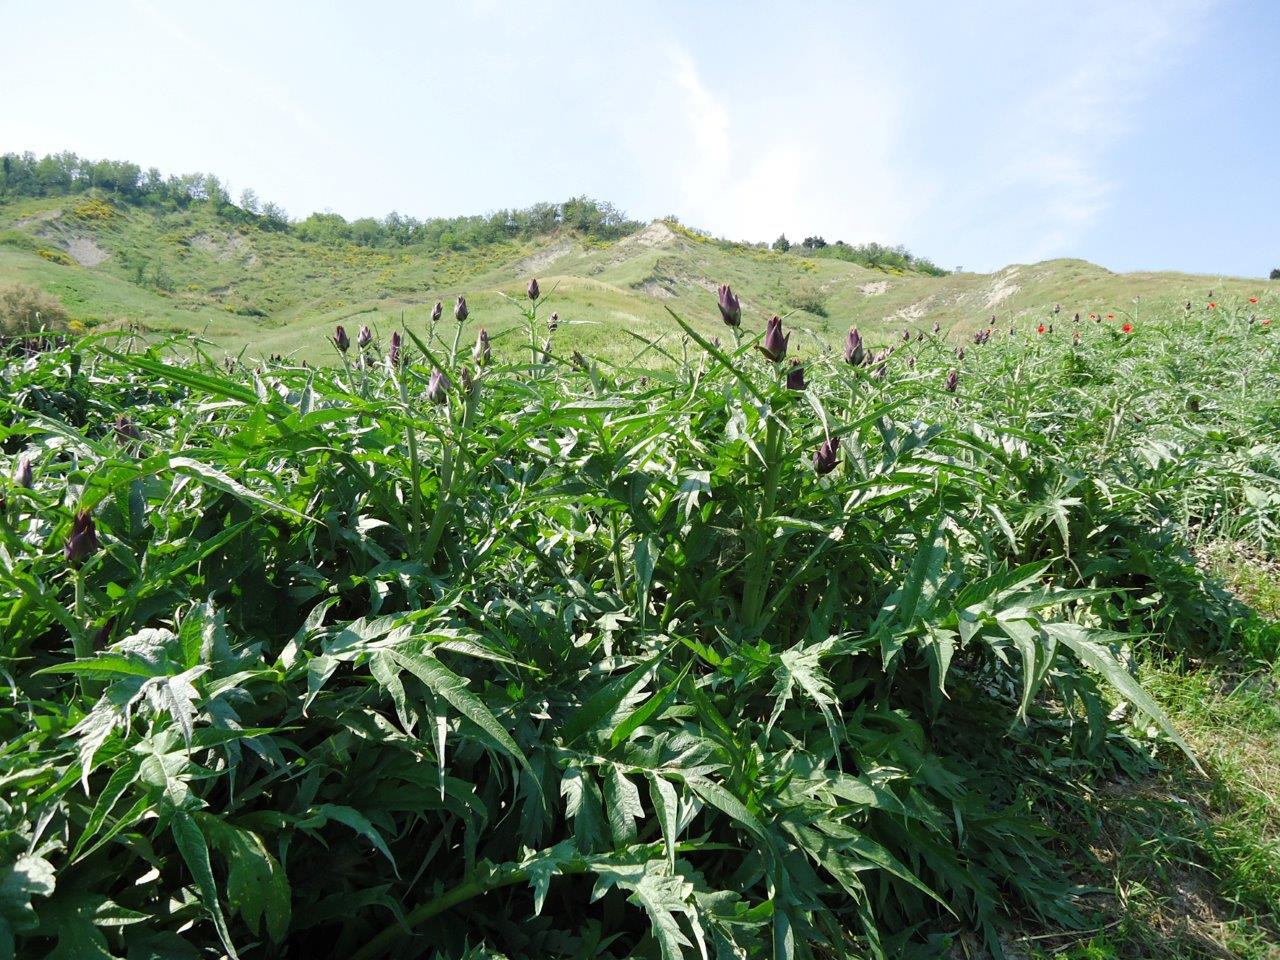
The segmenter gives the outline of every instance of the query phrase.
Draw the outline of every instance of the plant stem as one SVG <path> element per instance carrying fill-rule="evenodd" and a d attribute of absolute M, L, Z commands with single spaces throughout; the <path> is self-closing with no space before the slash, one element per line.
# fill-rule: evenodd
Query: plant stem
<path fill-rule="evenodd" d="M 86 618 L 85 603 L 85 573 L 83 567 L 78 567 L 75 573 L 74 585 L 75 589 L 74 614 L 76 629 L 72 637 L 73 649 L 75 660 L 87 660 L 93 657 L 92 638 Z M 100 692 L 98 683 L 82 675 L 79 682 L 83 695 L 93 700 Z"/>
<path fill-rule="evenodd" d="M 625 578 L 621 548 L 621 537 L 620 526 L 616 513 L 610 512 L 610 526 L 612 538 L 612 548 L 615 584 L 620 597 L 625 596 Z"/>
<path fill-rule="evenodd" d="M 742 614 L 744 627 L 752 631 L 759 619 L 765 595 L 770 564 L 767 559 L 768 537 L 765 525 L 775 510 L 780 462 L 779 451 L 781 427 L 774 410 L 770 409 L 766 420 L 765 467 L 764 490 L 752 540 L 752 551 L 744 593 Z"/>
<path fill-rule="evenodd" d="M 421 499 L 421 465 L 419 460 L 416 433 L 416 429 L 413 424 L 413 416 L 409 406 L 407 384 L 403 375 L 397 374 L 402 406 L 406 415 L 406 431 L 410 459 L 411 487 L 411 519 L 410 540 L 416 551 L 420 544 L 422 510 Z"/>

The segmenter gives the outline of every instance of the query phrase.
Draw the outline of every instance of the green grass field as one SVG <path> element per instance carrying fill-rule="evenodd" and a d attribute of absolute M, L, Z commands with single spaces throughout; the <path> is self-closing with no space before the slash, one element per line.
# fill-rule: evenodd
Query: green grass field
<path fill-rule="evenodd" d="M 806 317 L 837 348 L 822 354 L 794 317 L 785 361 L 775 364 L 757 348 L 776 255 L 727 250 L 677 233 L 627 245 L 573 250 L 538 270 L 544 299 L 512 303 L 534 249 L 500 253 L 501 263 L 386 265 L 406 283 L 420 269 L 423 290 L 467 293 L 467 323 L 425 321 L 436 292 L 387 305 L 374 341 L 341 353 L 328 340 L 340 319 L 352 332 L 387 279 L 358 269 L 333 288 L 287 237 L 254 238 L 263 287 L 158 296 L 112 274 L 5 251 L 41 283 L 86 276 L 99 330 L 25 357 L 16 349 L 0 365 L 0 957 L 356 958 L 1276 957 L 1280 953 L 1280 350 L 1245 286 L 1215 288 L 1216 305 L 1151 307 L 1152 288 L 1110 279 L 1116 319 L 1015 318 L 1017 335 L 974 342 L 959 311 L 948 331 L 848 364 L 837 342 L 849 316 Z M 713 320 L 715 295 L 683 278 L 676 294 L 625 329 L 603 319 L 647 301 L 641 285 L 712 268 L 745 292 L 739 331 Z M 275 290 L 275 326 L 241 361 L 154 338 L 167 321 L 217 342 L 267 329 L 268 318 L 231 315 L 210 296 L 260 305 Z M 112 330 L 96 289 L 163 303 L 146 340 Z M 175 239 L 174 286 L 194 285 L 197 271 L 233 270 Z M 886 278 L 891 283 L 991 284 L 993 278 Z M 560 327 L 545 352 L 546 317 L 603 321 Z M 472 355 L 482 325 L 496 332 L 491 358 Z M 803 357 L 804 384 L 787 381 L 792 358 Z"/>

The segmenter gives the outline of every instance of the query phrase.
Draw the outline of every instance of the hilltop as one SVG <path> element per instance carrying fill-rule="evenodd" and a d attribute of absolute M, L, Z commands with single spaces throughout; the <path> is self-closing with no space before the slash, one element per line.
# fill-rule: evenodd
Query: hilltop
<path fill-rule="evenodd" d="M 741 295 L 748 324 L 761 324 L 770 313 L 788 315 L 791 325 L 804 331 L 805 351 L 834 342 L 854 323 L 873 341 L 936 322 L 959 334 L 991 323 L 1017 324 L 1044 317 L 1059 302 L 1067 316 L 1075 311 L 1139 315 L 1148 303 L 1259 295 L 1268 281 L 1162 272 L 1119 274 L 1078 259 L 1008 266 L 994 273 L 946 273 L 912 258 L 874 267 L 833 256 L 833 249 L 780 251 L 712 238 L 671 220 L 635 224 L 603 204 L 602 229 L 580 229 L 548 204 L 521 213 L 527 216 L 550 210 L 546 226 L 497 237 L 480 229 L 496 217 L 407 223 L 423 238 L 376 246 L 350 240 L 360 225 L 322 214 L 291 226 L 274 212 L 249 215 L 224 200 L 199 199 L 176 209 L 148 208 L 116 192 L 96 188 L 67 195 L 0 199 L 0 288 L 24 282 L 58 296 L 72 318 L 87 327 L 133 325 L 155 334 L 196 334 L 231 352 L 286 353 L 317 360 L 329 353 L 323 337 L 334 324 L 424 323 L 435 301 L 466 294 L 474 318 L 499 334 L 518 318 L 502 295 L 520 296 L 529 277 L 537 275 L 562 321 L 561 346 L 629 356 L 627 333 L 649 340 L 677 333 L 667 307 L 709 332 L 719 327 L 713 290 L 727 282 Z M 462 224 L 476 236 L 461 238 L 449 224 Z"/>

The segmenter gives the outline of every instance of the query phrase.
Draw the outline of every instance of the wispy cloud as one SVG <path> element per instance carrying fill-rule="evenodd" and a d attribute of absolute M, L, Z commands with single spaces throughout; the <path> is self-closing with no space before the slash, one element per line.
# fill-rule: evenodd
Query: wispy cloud
<path fill-rule="evenodd" d="M 837 97 L 823 88 L 831 79 L 818 76 L 802 96 L 745 96 L 730 85 L 713 87 L 688 49 L 673 43 L 667 49 L 664 81 L 655 85 L 653 113 L 663 118 L 664 135 L 656 136 L 650 126 L 631 140 L 652 165 L 662 168 L 676 186 L 681 210 L 691 222 L 736 239 L 770 240 L 783 231 L 826 232 L 852 239 L 890 239 L 922 210 L 929 182 L 909 183 L 908 168 L 893 155 L 905 116 L 899 109 L 891 80 L 868 71 L 851 85 L 860 92 L 859 98 Z M 839 63 L 843 90 L 859 64 Z"/>
<path fill-rule="evenodd" d="M 1016 242 L 1018 253 L 1007 243 L 991 242 L 988 257 L 1031 260 L 1070 253 L 1106 210 L 1118 186 L 1112 170 L 1117 150 L 1142 148 L 1127 142 L 1145 99 L 1191 44 L 1199 21 L 1213 4 L 1208 0 L 1152 0 L 1135 4 L 1084 4 L 1068 32 L 1051 43 L 1037 72 L 1012 95 L 1002 118 L 998 118 L 983 152 L 990 171 L 975 196 L 975 208 L 986 210 L 1003 235 Z"/>

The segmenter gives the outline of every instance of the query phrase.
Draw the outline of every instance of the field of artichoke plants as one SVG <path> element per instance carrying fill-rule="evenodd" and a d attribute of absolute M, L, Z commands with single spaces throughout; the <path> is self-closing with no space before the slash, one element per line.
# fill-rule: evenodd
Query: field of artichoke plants
<path fill-rule="evenodd" d="M 335 332 L 332 367 L 203 358 L 197 344 L 139 344 L 124 336 L 11 346 L 2 361 L 0 514 L 0 958 L 810 958 L 943 956 L 958 935 L 996 956 L 1010 923 L 1065 929 L 1082 922 L 1071 860 L 1088 854 L 1058 827 L 1093 785 L 1187 760 L 1175 730 L 1137 679 L 1137 659 L 1211 653 L 1238 643 L 1245 610 L 1197 568 L 1196 545 L 1224 541 L 1270 556 L 1280 533 L 1280 353 L 1258 306 L 1219 304 L 996 327 L 960 343 L 928 330 L 830 351 L 783 320 L 746 317 L 726 289 L 717 341 L 672 317 L 672 336 L 616 363 L 565 352 L 536 287 L 524 310 L 528 337 L 488 338 L 463 306 L 415 330 Z"/>

